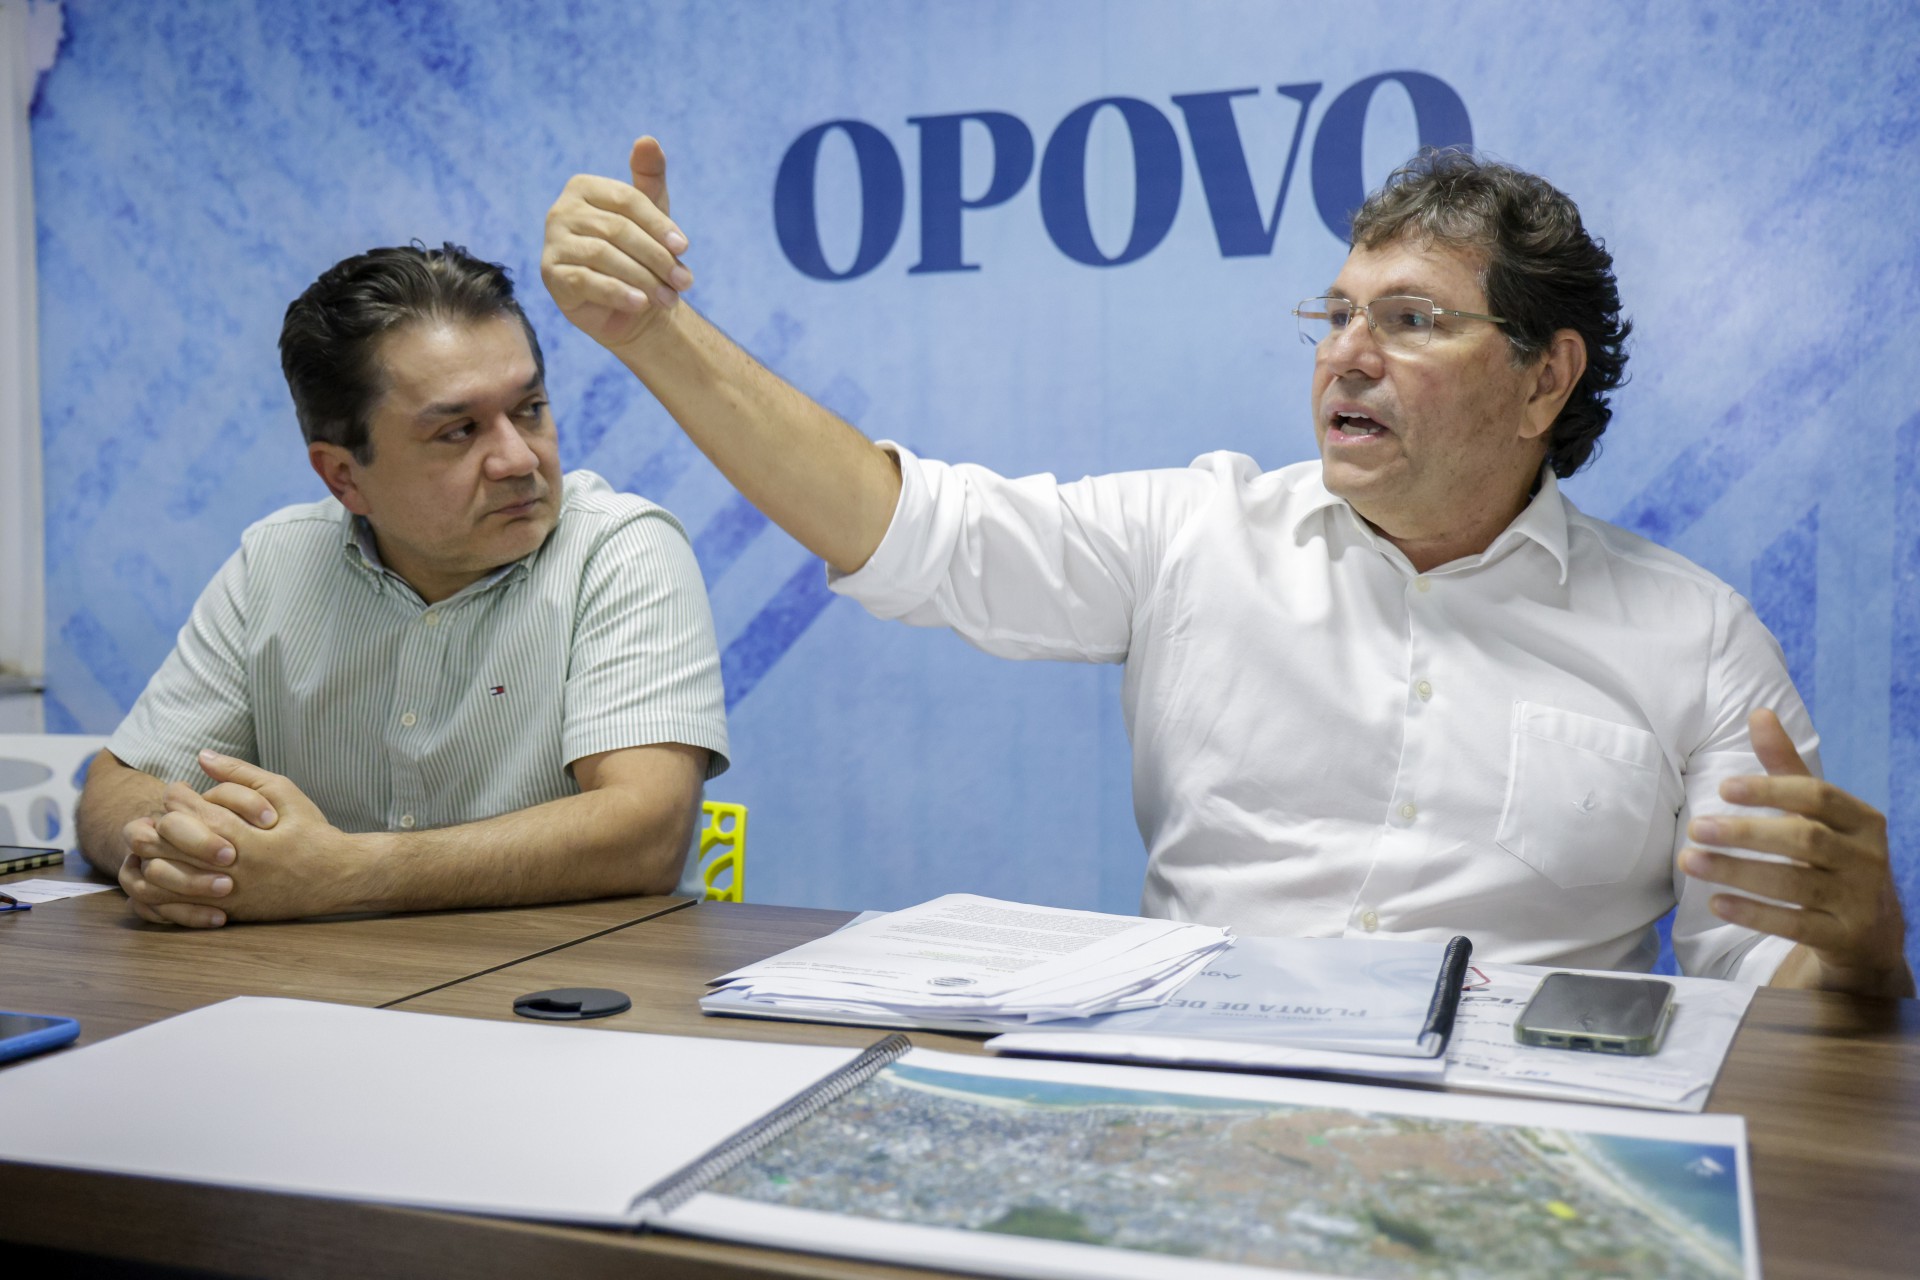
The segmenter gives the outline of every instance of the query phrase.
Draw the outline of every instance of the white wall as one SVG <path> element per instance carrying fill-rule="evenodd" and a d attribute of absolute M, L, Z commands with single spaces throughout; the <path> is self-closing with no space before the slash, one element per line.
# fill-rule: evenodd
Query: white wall
<path fill-rule="evenodd" d="M 26 677 L 35 686 L 44 670 L 43 526 L 34 212 L 29 111 L 37 77 L 28 8 L 22 0 L 0 1 L 0 97 L 7 111 L 0 136 L 0 286 L 0 676 Z M 8 720 L 13 721 L 22 695 L 0 684 Z"/>

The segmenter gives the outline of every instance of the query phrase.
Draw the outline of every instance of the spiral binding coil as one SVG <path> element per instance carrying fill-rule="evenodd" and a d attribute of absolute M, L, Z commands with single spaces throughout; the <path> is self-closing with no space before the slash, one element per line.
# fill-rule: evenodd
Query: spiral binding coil
<path fill-rule="evenodd" d="M 674 1211 L 690 1198 L 829 1105 L 867 1082 L 911 1048 L 911 1040 L 897 1032 L 874 1043 L 846 1064 L 634 1198 L 628 1209 L 639 1228 Z"/>

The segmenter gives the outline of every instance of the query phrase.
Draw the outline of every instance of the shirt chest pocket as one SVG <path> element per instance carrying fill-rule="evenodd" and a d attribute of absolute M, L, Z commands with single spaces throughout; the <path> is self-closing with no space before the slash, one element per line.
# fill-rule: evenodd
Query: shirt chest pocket
<path fill-rule="evenodd" d="M 1533 703 L 1517 702 L 1514 707 L 1508 788 L 1496 843 L 1564 889 L 1615 884 L 1630 874 L 1642 856 L 1658 802 L 1662 757 L 1657 738 L 1649 731 Z"/>

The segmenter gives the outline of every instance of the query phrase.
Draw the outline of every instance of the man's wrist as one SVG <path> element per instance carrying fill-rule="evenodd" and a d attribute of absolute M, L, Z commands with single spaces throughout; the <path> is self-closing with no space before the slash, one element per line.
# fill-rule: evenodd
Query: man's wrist
<path fill-rule="evenodd" d="M 399 838 L 388 832 L 352 833 L 336 831 L 327 860 L 335 873 L 329 877 L 334 898 L 319 915 L 392 910 L 391 861 L 388 846 Z"/>
<path fill-rule="evenodd" d="M 1775 986 L 1867 996 L 1911 998 L 1915 995 L 1915 979 L 1903 955 L 1889 963 L 1846 966 L 1831 963 L 1809 946 L 1801 944 L 1794 948 L 1776 972 L 1771 984 Z"/>
<path fill-rule="evenodd" d="M 683 301 L 655 316 L 628 340 L 608 348 L 632 373 L 644 380 L 649 373 L 659 369 L 663 361 L 670 360 L 685 351 L 689 340 L 685 319 L 691 308 Z"/>

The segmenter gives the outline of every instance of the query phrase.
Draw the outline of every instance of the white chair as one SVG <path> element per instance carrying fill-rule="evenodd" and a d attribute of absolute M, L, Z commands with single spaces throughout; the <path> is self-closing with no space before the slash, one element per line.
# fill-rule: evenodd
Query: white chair
<path fill-rule="evenodd" d="M 74 810 L 87 765 L 105 744 L 105 736 L 54 734 L 0 734 L 0 844 L 55 847 L 77 852 L 78 841 L 74 826 Z"/>

